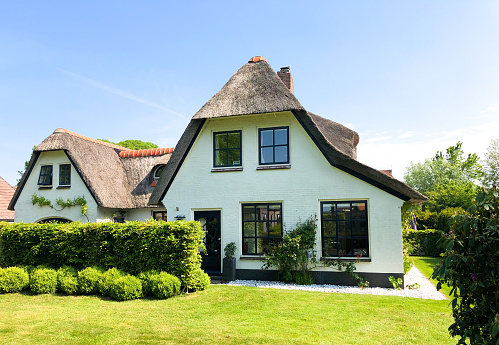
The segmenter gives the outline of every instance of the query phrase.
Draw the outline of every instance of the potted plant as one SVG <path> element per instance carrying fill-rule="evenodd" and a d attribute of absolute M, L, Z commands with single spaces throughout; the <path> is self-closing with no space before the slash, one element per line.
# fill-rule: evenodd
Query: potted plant
<path fill-rule="evenodd" d="M 225 256 L 223 260 L 223 265 L 222 280 L 227 281 L 232 281 L 236 279 L 236 260 L 234 256 L 236 250 L 236 246 L 235 242 L 230 242 L 225 246 L 224 250 Z"/>

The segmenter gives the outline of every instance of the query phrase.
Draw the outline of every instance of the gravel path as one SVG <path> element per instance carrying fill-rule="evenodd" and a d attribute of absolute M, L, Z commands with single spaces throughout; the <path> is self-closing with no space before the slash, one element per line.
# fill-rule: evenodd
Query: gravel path
<path fill-rule="evenodd" d="M 347 286 L 331 285 L 306 285 L 286 284 L 281 282 L 269 281 L 243 280 L 238 280 L 227 283 L 227 285 L 236 286 L 246 286 L 267 288 L 284 289 L 338 293 L 364 294 L 409 297 L 425 299 L 443 300 L 447 299 L 443 294 L 436 290 L 432 283 L 414 266 L 405 276 L 404 282 L 406 286 L 417 283 L 421 286 L 417 289 L 409 289 L 399 290 L 387 288 L 363 288 Z"/>

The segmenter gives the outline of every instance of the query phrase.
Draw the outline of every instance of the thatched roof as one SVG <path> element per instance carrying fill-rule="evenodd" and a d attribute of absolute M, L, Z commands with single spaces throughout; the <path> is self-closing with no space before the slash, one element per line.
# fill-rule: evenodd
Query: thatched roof
<path fill-rule="evenodd" d="M 155 165 L 166 164 L 173 150 L 169 149 L 156 152 L 160 155 L 143 155 L 139 157 L 121 158 L 118 152 L 130 151 L 129 149 L 116 145 L 89 138 L 64 129 L 58 129 L 35 148 L 32 158 L 8 209 L 13 209 L 19 195 L 23 189 L 27 179 L 31 172 L 41 152 L 63 150 L 68 157 L 98 205 L 103 207 L 125 209 L 147 207 L 147 202 L 154 188 L 151 184 L 152 180 L 150 174 Z"/>
<path fill-rule="evenodd" d="M 251 114 L 272 113 L 276 115 L 285 111 L 291 111 L 331 165 L 394 195 L 406 201 L 419 202 L 427 200 L 427 198 L 403 183 L 377 170 L 364 165 L 356 160 L 356 148 L 360 138 L 357 133 L 333 121 L 321 117 L 306 111 L 294 96 L 285 86 L 270 66 L 264 59 L 255 63 L 251 60 L 235 73 L 220 91 L 214 96 L 194 115 L 182 136 L 162 176 L 151 197 L 149 204 L 159 204 L 168 190 L 204 123 L 206 119 L 213 118 Z"/>
<path fill-rule="evenodd" d="M 0 221 L 14 221 L 14 211 L 8 210 L 8 206 L 12 198 L 15 191 L 15 188 L 11 186 L 0 176 Z"/>

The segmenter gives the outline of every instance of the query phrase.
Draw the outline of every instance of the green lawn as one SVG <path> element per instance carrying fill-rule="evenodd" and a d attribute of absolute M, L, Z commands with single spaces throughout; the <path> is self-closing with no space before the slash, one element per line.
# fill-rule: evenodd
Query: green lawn
<path fill-rule="evenodd" d="M 205 291 L 161 301 L 144 299 L 126 302 L 117 302 L 96 297 L 76 297 L 53 295 L 9 294 L 0 296 L 0 344 L 6 344 L 194 344 L 409 344 L 456 344 L 447 334 L 447 328 L 452 322 L 448 301 L 439 301 L 383 296 L 338 294 L 216 285 L 212 285 Z"/>
<path fill-rule="evenodd" d="M 432 283 L 437 287 L 437 281 L 431 278 L 434 268 L 436 265 L 441 263 L 441 257 L 412 257 L 414 260 L 414 264 L 419 270 L 422 274 L 429 278 Z M 450 295 L 450 288 L 447 284 L 443 285 L 440 291 L 444 294 L 448 296 Z"/>

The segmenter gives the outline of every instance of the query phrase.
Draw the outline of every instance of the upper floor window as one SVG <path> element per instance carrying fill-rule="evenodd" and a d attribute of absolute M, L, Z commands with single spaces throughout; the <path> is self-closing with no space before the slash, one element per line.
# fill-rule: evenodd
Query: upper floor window
<path fill-rule="evenodd" d="M 277 127 L 275 128 L 269 128 L 259 129 L 259 162 L 261 165 L 270 164 L 284 164 L 289 163 L 289 127 Z"/>
<path fill-rule="evenodd" d="M 69 186 L 71 183 L 71 164 L 62 164 L 60 165 L 59 166 L 59 185 L 65 186 Z"/>
<path fill-rule="evenodd" d="M 323 256 L 330 257 L 342 257 L 369 256 L 368 233 L 368 224 L 367 201 L 330 201 L 321 203 L 321 221 L 322 243 Z"/>
<path fill-rule="evenodd" d="M 241 149 L 242 145 L 242 138 L 241 131 L 227 131 L 223 132 L 218 132 L 214 133 L 214 154 L 213 163 L 215 167 L 219 167 L 242 166 L 242 153 Z"/>
<path fill-rule="evenodd" d="M 160 177 L 163 172 L 166 165 L 162 164 L 163 165 L 159 165 L 154 168 L 153 176 L 153 180 L 155 181 L 159 180 Z"/>
<path fill-rule="evenodd" d="M 40 171 L 40 173 L 38 181 L 38 185 L 48 186 L 52 185 L 52 165 L 42 165 Z"/>
<path fill-rule="evenodd" d="M 242 204 L 243 224 L 242 223 L 243 232 L 243 254 L 262 254 L 266 252 L 269 247 L 279 245 L 282 241 L 282 203 L 257 203 L 253 204 Z"/>

